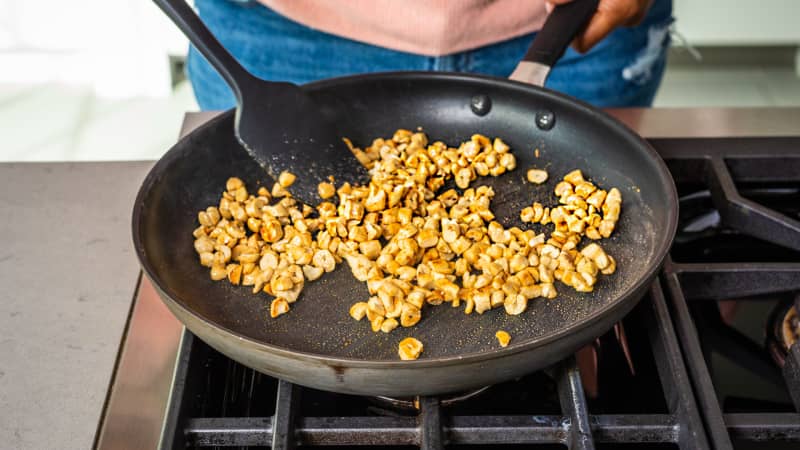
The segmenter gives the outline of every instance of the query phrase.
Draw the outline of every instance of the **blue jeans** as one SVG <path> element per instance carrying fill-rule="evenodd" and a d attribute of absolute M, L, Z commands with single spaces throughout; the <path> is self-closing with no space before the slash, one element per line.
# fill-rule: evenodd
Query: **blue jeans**
<path fill-rule="evenodd" d="M 321 79 L 368 72 L 413 70 L 468 72 L 503 77 L 509 76 L 528 48 L 535 33 L 484 47 L 441 57 L 431 57 L 396 51 L 343 38 L 315 30 L 292 21 L 258 4 L 246 6 L 230 0 L 196 0 L 195 4 L 203 20 L 226 48 L 254 75 L 269 80 L 289 81 L 300 84 Z M 581 55 L 570 48 L 551 71 L 546 87 L 565 93 L 600 107 L 650 106 L 662 78 L 666 63 L 666 54 L 670 42 L 668 30 L 672 20 L 672 0 L 656 0 L 643 23 L 635 27 L 618 29 L 585 54 Z M 221 77 L 193 46 L 189 51 L 187 71 L 200 107 L 204 110 L 227 109 L 235 105 L 234 96 Z"/>

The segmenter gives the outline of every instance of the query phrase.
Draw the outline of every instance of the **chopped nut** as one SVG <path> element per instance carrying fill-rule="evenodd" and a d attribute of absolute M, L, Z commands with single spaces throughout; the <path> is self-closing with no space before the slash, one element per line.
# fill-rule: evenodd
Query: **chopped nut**
<path fill-rule="evenodd" d="M 336 194 L 336 190 L 333 184 L 327 182 L 323 182 L 318 185 L 318 193 L 321 199 L 327 199 L 331 198 Z"/>
<path fill-rule="evenodd" d="M 283 314 L 288 312 L 290 308 L 288 303 L 285 299 L 281 298 L 276 298 L 271 302 L 270 309 L 270 317 L 275 318 Z"/>
<path fill-rule="evenodd" d="M 540 169 L 529 169 L 527 172 L 527 180 L 532 183 L 537 184 L 541 184 L 547 181 L 548 176 L 548 172 L 544 170 Z"/>
<path fill-rule="evenodd" d="M 227 277 L 231 284 L 236 285 L 240 284 L 242 273 L 242 266 L 238 264 L 231 264 L 226 267 Z"/>
<path fill-rule="evenodd" d="M 523 295 L 519 294 L 512 294 L 506 296 L 504 303 L 504 307 L 507 314 L 512 315 L 518 315 L 525 311 L 527 304 L 527 299 Z"/>
<path fill-rule="evenodd" d="M 284 171 L 279 175 L 278 182 L 282 188 L 287 188 L 293 184 L 296 179 L 295 175 L 287 171 Z"/>
<path fill-rule="evenodd" d="M 423 351 L 423 344 L 418 340 L 412 337 L 409 337 L 404 339 L 399 343 L 398 348 L 398 353 L 402 361 L 403 360 L 416 360 Z"/>
<path fill-rule="evenodd" d="M 495 336 L 497 339 L 501 347 L 506 347 L 509 343 L 511 338 L 510 334 L 505 331 L 501 330 L 500 330 L 496 332 Z"/>
<path fill-rule="evenodd" d="M 242 180 L 236 177 L 232 177 L 227 180 L 226 185 L 226 189 L 228 192 L 232 192 L 243 186 L 243 184 L 244 184 Z"/>
<path fill-rule="evenodd" d="M 336 262 L 332 254 L 329 250 L 318 250 L 314 255 L 312 259 L 313 265 L 317 267 L 321 268 L 326 272 L 330 272 L 334 270 Z"/>
<path fill-rule="evenodd" d="M 580 170 L 577 169 L 570 172 L 563 177 L 563 179 L 573 185 L 576 185 L 585 180 L 584 179 L 582 173 Z"/>
<path fill-rule="evenodd" d="M 211 266 L 210 275 L 212 280 L 217 281 L 221 280 L 227 277 L 227 272 L 225 266 L 215 264 Z"/>
<path fill-rule="evenodd" d="M 319 279 L 322 275 L 324 273 L 324 269 L 315 266 L 309 265 L 304 265 L 302 268 L 305 279 L 309 281 L 313 281 Z"/>
<path fill-rule="evenodd" d="M 355 320 L 359 321 L 363 319 L 367 312 L 368 307 L 366 302 L 357 302 L 351 306 L 349 312 L 350 316 L 354 318 Z"/>

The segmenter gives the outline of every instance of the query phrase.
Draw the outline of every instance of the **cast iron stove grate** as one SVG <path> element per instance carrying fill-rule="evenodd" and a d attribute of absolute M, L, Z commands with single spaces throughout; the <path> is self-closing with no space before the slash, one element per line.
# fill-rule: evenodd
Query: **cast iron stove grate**
<path fill-rule="evenodd" d="M 651 141 L 668 163 L 682 196 L 681 230 L 661 276 L 638 307 L 624 320 L 631 365 L 611 331 L 595 343 L 599 356 L 594 384 L 584 385 L 574 356 L 545 371 L 493 387 L 460 403 L 444 406 L 448 399 L 431 397 L 418 398 L 418 410 L 394 409 L 374 399 L 319 391 L 264 376 L 224 357 L 187 332 L 183 337 L 174 386 L 162 440 L 162 448 L 246 447 L 283 449 L 322 446 L 337 448 L 479 448 L 516 447 L 593 449 L 611 448 L 660 449 L 796 448 L 800 443 L 800 416 L 790 409 L 800 407 L 800 346 L 795 345 L 787 355 L 783 376 L 760 346 L 742 336 L 732 339 L 711 338 L 711 342 L 728 342 L 727 355 L 738 359 L 777 389 L 778 403 L 737 398 L 738 408 L 726 409 L 710 363 L 711 347 L 705 344 L 706 329 L 734 329 L 721 319 L 717 300 L 755 298 L 768 301 L 800 291 L 800 194 L 800 138 L 676 139 Z M 751 409 L 742 412 L 742 401 Z"/>
<path fill-rule="evenodd" d="M 680 231 L 661 275 L 671 313 L 710 443 L 714 449 L 750 448 L 800 448 L 800 345 L 793 345 L 777 358 L 769 334 L 777 317 L 772 311 L 785 311 L 792 303 L 800 304 L 800 138 L 696 139 L 657 140 L 653 142 L 668 163 L 681 195 Z"/>

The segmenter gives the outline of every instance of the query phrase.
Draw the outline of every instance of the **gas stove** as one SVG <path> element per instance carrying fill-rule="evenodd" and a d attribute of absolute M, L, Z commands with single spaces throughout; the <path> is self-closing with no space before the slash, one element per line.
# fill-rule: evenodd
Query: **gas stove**
<path fill-rule="evenodd" d="M 640 304 L 615 328 L 584 351 L 544 370 L 510 382 L 446 396 L 395 399 L 344 395 L 307 388 L 260 374 L 221 355 L 181 327 L 170 316 L 147 281 L 142 279 L 97 440 L 97 448 L 116 448 L 114 444 L 136 442 L 136 448 L 157 447 L 166 449 L 231 447 L 289 449 L 319 446 L 387 448 L 488 448 L 529 446 L 537 448 L 726 449 L 800 448 L 800 344 L 790 345 L 797 320 L 795 305 L 800 306 L 800 137 L 675 138 L 649 139 L 670 167 L 681 198 L 679 231 L 662 272 Z M 142 381 L 141 368 L 150 356 L 164 364 L 146 372 L 154 379 Z M 163 407 L 156 415 L 140 412 L 155 403 Z"/>

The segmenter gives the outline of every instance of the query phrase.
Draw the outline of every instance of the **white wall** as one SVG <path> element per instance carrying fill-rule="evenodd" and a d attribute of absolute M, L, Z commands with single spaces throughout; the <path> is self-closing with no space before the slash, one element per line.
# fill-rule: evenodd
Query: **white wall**
<path fill-rule="evenodd" d="M 678 21 L 677 28 L 692 45 L 729 45 L 734 46 L 779 45 L 800 45 L 800 0 L 674 0 L 674 13 Z"/>
<path fill-rule="evenodd" d="M 165 96 L 171 92 L 167 54 L 183 54 L 187 44 L 180 33 L 152 2 L 147 0 L 0 0 L 0 83 L 23 83 L 54 82 L 92 85 L 98 95 L 106 97 Z"/>

